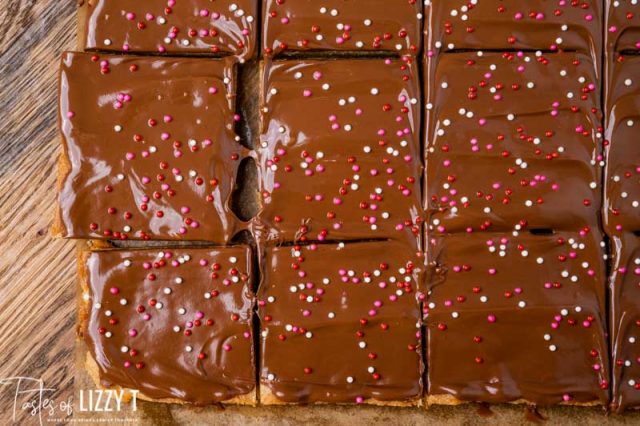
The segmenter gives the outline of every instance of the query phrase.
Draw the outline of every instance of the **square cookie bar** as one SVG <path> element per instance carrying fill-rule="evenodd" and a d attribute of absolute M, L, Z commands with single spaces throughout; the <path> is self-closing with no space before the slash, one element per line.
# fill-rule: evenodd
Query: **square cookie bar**
<path fill-rule="evenodd" d="M 554 229 L 575 231 L 598 228 L 598 211 L 601 205 L 599 187 L 602 137 L 599 84 L 595 67 L 587 55 L 576 53 L 545 54 L 525 52 L 487 53 L 447 53 L 437 58 L 432 80 L 426 83 L 427 100 L 425 202 L 430 228 L 440 233 L 484 230 L 509 231 L 516 229 Z M 431 68 L 432 59 L 427 61 L 426 69 Z"/>
<path fill-rule="evenodd" d="M 627 408 L 640 408 L 640 235 L 631 233 L 624 233 L 612 238 L 611 294 L 612 294 L 610 319 L 611 325 L 611 338 L 613 373 L 613 408 L 618 411 L 622 411 Z"/>
<path fill-rule="evenodd" d="M 62 59 L 60 81 L 60 125 L 63 147 L 59 170 L 60 194 L 54 234 L 72 238 L 167 240 L 204 240 L 226 244 L 243 225 L 228 207 L 243 150 L 234 131 L 235 95 L 234 61 L 229 60 L 108 56 L 85 53 L 65 53 Z"/>
<path fill-rule="evenodd" d="M 605 195 L 603 217 L 606 231 L 612 235 L 627 231 L 640 231 L 640 143 L 638 143 L 638 135 L 640 131 L 640 56 L 626 56 L 612 64 L 606 100 L 607 112 L 607 120 L 606 137 L 609 142 L 607 149 L 607 165 L 605 171 Z"/>
<path fill-rule="evenodd" d="M 117 52 L 175 54 L 228 54 L 237 56 L 242 60 L 255 56 L 257 38 L 258 0 L 167 0 L 163 1 L 147 0 L 88 0 L 83 7 L 86 7 L 86 21 L 81 23 L 84 30 L 85 49 Z"/>
<path fill-rule="evenodd" d="M 263 50 L 266 55 L 293 52 L 336 51 L 365 52 L 397 52 L 401 54 L 417 55 L 421 47 L 422 5 L 419 0 L 324 0 L 320 2 L 316 0 L 263 0 Z"/>
<path fill-rule="evenodd" d="M 381 405 L 416 405 L 422 393 L 422 372 L 419 304 L 416 299 L 416 290 L 422 276 L 423 262 L 409 246 L 394 242 L 373 242 L 348 244 L 266 247 L 262 261 L 262 278 L 258 299 L 259 313 L 262 325 L 260 378 L 261 382 L 260 395 L 262 404 L 305 403 L 365 403 Z"/>
<path fill-rule="evenodd" d="M 431 53 L 440 50 L 448 51 L 466 49 L 517 49 L 554 51 L 567 50 L 578 51 L 599 58 L 602 44 L 602 0 L 526 0 L 522 1 L 492 0 L 425 0 L 425 48 Z"/>
<path fill-rule="evenodd" d="M 637 0 L 605 0 L 606 10 L 606 49 L 608 54 L 623 53 L 640 53 L 640 2 Z"/>
<path fill-rule="evenodd" d="M 88 348 L 87 369 L 98 385 L 104 388 L 116 388 L 139 392 L 138 398 L 164 402 L 204 405 L 223 401 L 242 404 L 256 403 L 252 318 L 255 300 L 252 291 L 251 250 L 240 246 L 227 248 L 116 250 L 106 250 L 82 253 L 80 274 L 84 292 L 80 315 L 81 331 Z"/>
<path fill-rule="evenodd" d="M 608 400 L 608 350 L 605 338 L 605 301 L 603 248 L 600 235 L 561 233 L 546 235 L 485 233 L 481 234 L 459 234 L 433 238 L 428 245 L 429 266 L 427 275 L 428 295 L 425 311 L 427 328 L 428 404 L 453 404 L 461 402 L 526 402 L 544 405 L 564 403 L 581 404 L 599 403 L 606 404 Z"/>
<path fill-rule="evenodd" d="M 261 132 L 259 154 L 260 182 L 263 206 L 258 219 L 266 231 L 268 240 L 345 240 L 379 238 L 394 238 L 410 241 L 417 247 L 422 223 L 420 176 L 422 169 L 418 136 L 420 127 L 418 79 L 413 60 L 405 59 L 275 61 L 267 63 L 264 70 L 262 93 Z"/>

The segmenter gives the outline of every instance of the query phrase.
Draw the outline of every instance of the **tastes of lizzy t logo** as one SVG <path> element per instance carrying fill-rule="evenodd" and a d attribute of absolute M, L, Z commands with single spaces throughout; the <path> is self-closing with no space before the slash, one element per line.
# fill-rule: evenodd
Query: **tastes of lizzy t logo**
<path fill-rule="evenodd" d="M 72 396 L 67 400 L 58 401 L 51 398 L 51 394 L 57 390 L 46 387 L 43 380 L 29 377 L 8 377 L 0 380 L 1 392 L 8 392 L 13 399 L 13 406 L 11 416 L 11 421 L 16 422 L 18 418 L 17 414 L 21 411 L 28 413 L 31 417 L 37 417 L 42 426 L 44 418 L 68 418 L 74 413 L 74 405 Z M 106 413 L 113 412 L 119 412 L 124 408 L 125 396 L 123 390 L 101 390 L 79 390 L 78 411 L 83 412 Z M 137 411 L 137 390 L 131 392 L 131 411 Z"/>

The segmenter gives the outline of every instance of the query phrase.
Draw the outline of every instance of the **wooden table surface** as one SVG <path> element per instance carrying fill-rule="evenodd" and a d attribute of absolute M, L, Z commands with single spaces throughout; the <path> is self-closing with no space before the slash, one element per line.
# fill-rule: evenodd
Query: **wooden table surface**
<path fill-rule="evenodd" d="M 57 389 L 47 396 L 59 402 L 75 396 L 74 381 L 77 377 L 75 330 L 76 319 L 75 242 L 51 239 L 49 232 L 55 200 L 56 165 L 59 145 L 56 127 L 57 96 L 56 92 L 58 61 L 61 51 L 74 49 L 76 45 L 76 0 L 0 0 L 0 114 L 0 378 L 27 377 L 42 379 L 47 388 Z M 177 424 L 181 423 L 258 424 L 292 424 L 303 422 L 322 424 L 416 424 L 420 423 L 461 424 L 523 423 L 529 417 L 523 407 L 505 406 L 492 407 L 493 416 L 481 417 L 476 406 L 433 408 L 429 410 L 358 407 L 228 407 L 223 411 L 216 409 L 168 407 L 157 404 L 143 404 L 138 417 L 141 423 Z M 551 423 L 568 424 L 636 423 L 640 421 L 640 415 L 634 413 L 623 416 L 605 416 L 599 408 L 582 409 L 566 407 L 541 410 Z M 0 385 L 0 425 L 13 422 L 14 386 Z M 15 422 L 22 424 L 38 424 L 38 418 L 23 410 L 17 410 Z"/>

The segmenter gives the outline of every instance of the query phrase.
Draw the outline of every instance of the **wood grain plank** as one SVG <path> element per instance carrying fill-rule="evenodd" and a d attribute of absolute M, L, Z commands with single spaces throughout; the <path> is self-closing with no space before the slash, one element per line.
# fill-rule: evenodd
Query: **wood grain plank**
<path fill-rule="evenodd" d="M 56 128 L 57 95 L 56 90 L 57 63 L 61 51 L 75 47 L 75 3 L 71 1 L 1 0 L 0 5 L 0 73 L 3 83 L 0 87 L 0 206 L 0 348 L 0 377 L 23 376 L 42 378 L 47 386 L 58 390 L 48 396 L 61 400 L 71 397 L 73 388 L 74 366 L 75 291 L 74 242 L 53 241 L 48 234 L 55 197 L 54 185 L 58 144 Z M 13 403 L 13 394 L 9 386 L 0 387 L 0 423 L 10 420 Z M 16 421 L 26 424 L 35 420 L 23 411 L 19 411 Z"/>

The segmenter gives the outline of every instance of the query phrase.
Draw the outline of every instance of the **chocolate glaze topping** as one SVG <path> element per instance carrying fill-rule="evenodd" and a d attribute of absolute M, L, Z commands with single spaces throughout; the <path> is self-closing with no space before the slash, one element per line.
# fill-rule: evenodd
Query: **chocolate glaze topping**
<path fill-rule="evenodd" d="M 497 49 L 523 49 L 556 51 L 565 50 L 576 50 L 592 55 L 594 59 L 599 57 L 602 44 L 602 5 L 600 0 L 523 0 L 516 1 L 498 0 L 426 0 L 425 47 L 430 55 L 438 51 L 468 49 L 488 50 Z"/>
<path fill-rule="evenodd" d="M 82 331 L 103 386 L 135 389 L 152 399 L 205 405 L 230 400 L 253 402 L 256 392 L 252 322 L 256 299 L 261 323 L 259 373 L 262 403 L 415 403 L 423 394 L 422 325 L 427 327 L 428 401 L 531 402 L 539 405 L 609 402 L 609 337 L 613 354 L 613 408 L 640 406 L 640 248 L 640 55 L 640 1 L 630 0 L 262 0 L 263 52 L 268 57 L 288 54 L 377 52 L 398 58 L 264 61 L 260 102 L 260 140 L 254 156 L 258 164 L 261 210 L 251 225 L 261 249 L 261 283 L 257 300 L 252 291 L 251 251 L 249 247 L 105 250 L 86 253 Z M 58 233 L 73 238 L 210 241 L 226 245 L 245 225 L 229 208 L 239 165 L 246 152 L 235 133 L 235 59 L 135 57 L 66 52 L 61 63 L 59 119 L 63 145 Z M 258 0 L 87 0 L 86 49 L 95 51 L 208 56 L 234 55 L 242 62 L 256 55 Z M 610 311 L 611 337 L 607 336 L 604 226 L 612 244 Z M 420 97 L 417 57 L 424 43 L 424 102 Z M 425 105 L 424 146 L 420 146 L 421 107 Z M 605 168 L 603 199 L 600 169 Z"/>
<path fill-rule="evenodd" d="M 427 101 L 426 205 L 430 227 L 439 233 L 482 230 L 503 231 L 526 228 L 548 228 L 570 230 L 597 229 L 600 204 L 598 163 L 602 160 L 599 100 L 600 89 L 595 68 L 588 55 L 577 53 L 538 54 L 526 52 L 488 53 L 467 52 L 463 53 L 448 53 L 427 61 L 426 68 L 433 70 L 433 79 L 426 83 Z"/>
<path fill-rule="evenodd" d="M 640 406 L 640 269 L 640 237 L 631 233 L 625 233 L 612 238 L 611 243 L 614 261 L 612 265 L 611 287 L 612 293 L 610 322 L 612 339 L 613 389 L 613 405 L 616 410 L 621 411 L 628 407 Z"/>
<path fill-rule="evenodd" d="M 415 55 L 419 52 L 421 44 L 422 12 L 422 5 L 420 0 L 325 0 L 321 2 L 314 0 L 263 0 L 263 47 L 265 55 L 273 55 L 284 52 L 333 51 L 345 51 L 360 52 L 364 51 L 395 52 Z"/>
<path fill-rule="evenodd" d="M 268 62 L 265 67 L 262 97 L 261 134 L 259 151 L 260 181 L 263 206 L 259 219 L 267 234 L 267 240 L 330 240 L 378 238 L 394 238 L 410 241 L 416 248 L 421 225 L 419 140 L 418 133 L 420 126 L 418 80 L 412 60 L 376 59 L 372 60 L 286 61 Z"/>
<path fill-rule="evenodd" d="M 609 54 L 623 51 L 640 53 L 640 3 L 636 0 L 606 0 L 607 17 L 605 26 L 606 30 L 606 47 Z"/>
<path fill-rule="evenodd" d="M 258 0 L 168 0 L 164 1 L 146 0 L 88 0 L 89 11 L 87 15 L 85 49 L 124 52 L 162 53 L 219 54 L 232 54 L 245 59 L 255 55 Z"/>
<path fill-rule="evenodd" d="M 625 231 L 640 231 L 640 144 L 638 140 L 640 129 L 640 56 L 625 56 L 611 64 L 609 75 L 609 88 L 606 101 L 608 114 L 607 121 L 606 137 L 609 142 L 607 150 L 607 163 L 605 181 L 605 202 L 603 215 L 606 230 L 610 234 L 616 234 Z"/>
<path fill-rule="evenodd" d="M 243 246 L 220 249 L 135 250 L 131 251 L 111 250 L 90 253 L 85 263 L 88 291 L 86 302 L 90 313 L 82 334 L 98 367 L 101 384 L 106 387 L 115 386 L 138 390 L 147 397 L 158 399 L 171 398 L 197 404 L 210 404 L 250 393 L 255 389 L 252 328 L 252 313 L 254 297 L 251 291 L 251 251 Z"/>
<path fill-rule="evenodd" d="M 431 238 L 428 247 L 429 266 L 427 278 L 429 297 L 424 309 L 428 328 L 429 396 L 450 395 L 464 401 L 503 402 L 524 400 L 543 405 L 567 402 L 606 402 L 608 397 L 608 373 L 604 310 L 604 266 L 600 235 L 592 234 L 582 235 L 561 232 L 552 235 L 508 234 L 501 233 L 459 234 Z"/>
<path fill-rule="evenodd" d="M 262 389 L 266 388 L 280 401 L 302 403 L 321 402 L 344 403 L 361 403 L 371 399 L 379 401 L 410 401 L 420 397 L 422 388 L 419 320 L 420 314 L 415 292 L 422 275 L 421 260 L 409 246 L 394 242 L 373 242 L 333 245 L 315 245 L 267 248 L 262 263 L 262 278 L 258 303 L 262 329 L 261 376 Z"/>
<path fill-rule="evenodd" d="M 242 225 L 228 207 L 237 170 L 243 151 L 234 132 L 235 88 L 233 60 L 149 58 L 67 53 L 63 56 L 60 80 L 60 127 L 63 139 L 62 177 L 59 208 L 64 236 L 75 238 L 146 239 L 179 239 L 227 242 Z"/>

